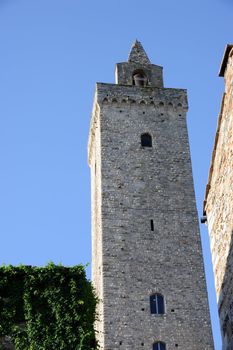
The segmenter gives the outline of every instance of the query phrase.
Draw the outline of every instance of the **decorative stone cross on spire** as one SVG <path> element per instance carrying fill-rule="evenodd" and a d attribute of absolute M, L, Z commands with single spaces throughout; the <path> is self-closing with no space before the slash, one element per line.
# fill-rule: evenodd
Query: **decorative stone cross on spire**
<path fill-rule="evenodd" d="M 143 47 L 140 42 L 136 40 L 131 49 L 131 51 L 128 58 L 128 62 L 134 62 L 144 64 L 151 64 L 151 63 Z"/>

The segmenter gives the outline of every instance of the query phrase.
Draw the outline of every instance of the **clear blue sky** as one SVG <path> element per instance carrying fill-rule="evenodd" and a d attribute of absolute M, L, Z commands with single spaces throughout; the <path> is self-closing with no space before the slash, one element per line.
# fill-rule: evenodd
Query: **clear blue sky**
<path fill-rule="evenodd" d="M 1 244 L 0 263 L 42 265 L 50 261 L 69 265 L 91 262 L 90 219 L 90 183 L 86 150 L 95 81 L 114 82 L 114 63 L 125 61 L 132 43 L 136 38 L 141 41 L 152 62 L 164 66 L 165 87 L 187 88 L 189 99 L 188 122 L 198 209 L 201 217 L 204 194 L 223 86 L 223 79 L 217 75 L 225 44 L 233 41 L 232 26 L 233 4 L 231 0 L 143 0 L 82 0 L 0 0 L 0 202 L 0 222 Z M 221 350 L 220 338 L 207 230 L 202 225 L 201 229 L 216 349 Z"/>

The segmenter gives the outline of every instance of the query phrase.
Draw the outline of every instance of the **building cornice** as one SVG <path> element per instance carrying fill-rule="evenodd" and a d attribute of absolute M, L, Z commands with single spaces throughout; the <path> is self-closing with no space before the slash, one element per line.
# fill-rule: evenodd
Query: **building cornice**
<path fill-rule="evenodd" d="M 227 64 L 229 56 L 230 53 L 233 48 L 233 44 L 227 44 L 225 48 L 224 54 L 222 59 L 220 67 L 219 74 L 220 77 L 224 77 L 225 71 Z"/>

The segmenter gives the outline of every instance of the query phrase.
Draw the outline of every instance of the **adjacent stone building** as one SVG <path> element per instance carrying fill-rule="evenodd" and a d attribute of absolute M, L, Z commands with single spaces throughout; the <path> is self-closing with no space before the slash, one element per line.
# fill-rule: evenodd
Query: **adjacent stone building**
<path fill-rule="evenodd" d="M 99 297 L 99 319 L 96 326 L 100 349 L 109 350 L 130 350 L 134 349 L 159 350 L 181 349 L 186 350 L 213 350 L 213 345 L 201 246 L 193 182 L 186 119 L 186 114 L 188 107 L 186 89 L 164 88 L 162 67 L 152 64 L 140 43 L 136 41 L 131 50 L 128 62 L 116 64 L 116 84 L 97 83 L 90 129 L 88 154 L 91 171 L 92 201 L 92 249 L 93 281 Z"/>
<path fill-rule="evenodd" d="M 222 62 L 219 75 L 225 79 L 225 89 L 222 100 L 217 129 L 209 176 L 204 203 L 204 221 L 207 219 L 210 236 L 213 266 L 215 278 L 215 282 L 223 343 L 223 350 L 233 350 L 233 45 L 227 45 Z"/>

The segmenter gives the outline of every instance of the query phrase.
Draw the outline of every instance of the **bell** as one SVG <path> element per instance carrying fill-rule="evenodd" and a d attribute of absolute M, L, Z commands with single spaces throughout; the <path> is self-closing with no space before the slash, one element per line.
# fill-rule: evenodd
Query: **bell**
<path fill-rule="evenodd" d="M 134 81 L 134 85 L 137 86 L 146 86 L 147 82 L 147 77 L 141 73 L 136 73 L 133 77 Z"/>

